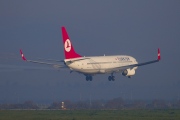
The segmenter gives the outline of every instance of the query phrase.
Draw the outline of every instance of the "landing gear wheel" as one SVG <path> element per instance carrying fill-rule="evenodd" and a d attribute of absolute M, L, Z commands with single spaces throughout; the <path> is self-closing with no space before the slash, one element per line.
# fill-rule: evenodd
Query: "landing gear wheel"
<path fill-rule="evenodd" d="M 87 75 L 86 77 L 86 81 L 89 81 L 89 77 Z"/>
<path fill-rule="evenodd" d="M 115 76 L 109 76 L 108 79 L 110 81 L 115 81 Z"/>
<path fill-rule="evenodd" d="M 109 75 L 108 80 L 111 81 L 112 79 L 111 75 L 110 77 Z"/>
<path fill-rule="evenodd" d="M 89 76 L 89 80 L 92 81 L 92 76 Z"/>
<path fill-rule="evenodd" d="M 86 76 L 86 81 L 92 81 L 93 77 L 92 79 L 92 76 Z"/>
<path fill-rule="evenodd" d="M 115 76 L 112 76 L 112 81 L 115 81 Z"/>

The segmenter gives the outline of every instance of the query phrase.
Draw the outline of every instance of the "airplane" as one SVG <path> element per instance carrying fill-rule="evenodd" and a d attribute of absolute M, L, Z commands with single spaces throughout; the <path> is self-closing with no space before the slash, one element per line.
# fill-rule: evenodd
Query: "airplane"
<path fill-rule="evenodd" d="M 31 60 L 26 59 L 21 49 L 20 48 L 20 52 L 22 59 L 23 60 L 27 62 L 28 62 L 51 65 L 57 68 L 68 68 L 70 69 L 70 73 L 73 72 L 77 72 L 85 75 L 86 81 L 92 81 L 94 75 L 99 74 L 111 74 L 108 76 L 108 80 L 110 81 L 114 81 L 115 79 L 114 73 L 121 73 L 122 75 L 127 77 L 130 78 L 135 74 L 136 69 L 140 66 L 146 65 L 158 62 L 161 60 L 160 51 L 159 47 L 158 50 L 158 56 L 156 60 L 152 60 L 147 62 L 139 63 L 137 62 L 135 58 L 131 56 L 125 55 L 100 56 L 94 56 L 86 57 L 81 55 L 76 52 L 70 39 L 67 32 L 65 26 L 61 27 L 62 33 L 62 38 L 64 46 L 64 53 L 65 59 L 63 60 L 56 60 L 48 59 L 48 61 L 50 61 L 61 62 L 62 64 L 53 63 L 49 62 L 46 62 Z"/>

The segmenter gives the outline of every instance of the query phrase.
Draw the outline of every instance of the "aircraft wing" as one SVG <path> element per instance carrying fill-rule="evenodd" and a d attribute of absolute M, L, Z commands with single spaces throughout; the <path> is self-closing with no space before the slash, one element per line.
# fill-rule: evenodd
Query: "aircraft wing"
<path fill-rule="evenodd" d="M 128 65 L 115 68 L 114 69 L 115 71 L 129 69 L 130 68 L 131 69 L 135 67 L 146 65 L 158 62 L 161 60 L 160 51 L 160 49 L 158 49 L 158 56 L 156 60 L 154 60 L 146 62 L 135 64 Z"/>
<path fill-rule="evenodd" d="M 60 60 L 50 59 L 38 58 L 38 60 L 43 60 L 47 61 L 60 62 L 64 62 L 64 60 Z"/>
<path fill-rule="evenodd" d="M 66 68 L 68 67 L 64 64 L 60 64 L 48 62 L 41 61 L 31 60 L 26 59 L 21 49 L 20 48 L 20 53 L 23 61 L 35 63 L 42 64 L 51 65 L 56 68 Z M 56 60 L 56 62 L 60 62 L 64 63 L 64 60 L 58 60 L 60 61 Z M 51 60 L 52 59 L 48 59 L 47 61 Z M 55 61 L 55 60 L 54 59 L 54 61 Z"/>

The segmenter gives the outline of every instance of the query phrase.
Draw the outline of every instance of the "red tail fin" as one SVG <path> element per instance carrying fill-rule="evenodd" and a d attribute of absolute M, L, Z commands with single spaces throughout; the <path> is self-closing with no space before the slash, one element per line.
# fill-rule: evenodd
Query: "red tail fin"
<path fill-rule="evenodd" d="M 68 59 L 81 57 L 81 55 L 77 54 L 74 49 L 69 37 L 67 32 L 65 28 L 66 27 L 62 27 L 62 36 L 63 40 L 64 48 L 65 59 Z"/>

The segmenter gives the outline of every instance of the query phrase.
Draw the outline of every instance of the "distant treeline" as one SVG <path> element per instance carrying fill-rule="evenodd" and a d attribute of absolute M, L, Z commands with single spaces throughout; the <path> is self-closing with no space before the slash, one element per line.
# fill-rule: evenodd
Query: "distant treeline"
<path fill-rule="evenodd" d="M 125 100 L 120 97 L 119 98 L 115 98 L 110 100 L 104 101 L 106 100 L 95 100 L 79 101 L 73 102 L 69 100 L 60 101 L 54 102 L 53 103 L 48 105 L 42 104 L 36 104 L 35 102 L 31 101 L 25 101 L 24 103 L 20 104 L 7 104 L 9 103 L 0 104 L 0 109 L 69 109 L 73 110 L 84 109 L 95 109 L 99 110 L 104 109 L 110 110 L 108 109 L 115 109 L 119 110 L 124 109 L 180 109 L 180 100 L 174 101 L 168 101 L 156 99 L 149 102 L 141 100 L 135 100 L 133 101 Z M 62 102 L 64 102 L 63 107 L 62 106 Z"/>

